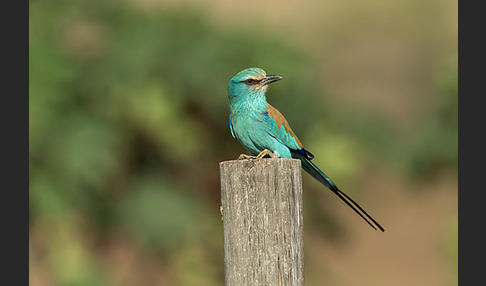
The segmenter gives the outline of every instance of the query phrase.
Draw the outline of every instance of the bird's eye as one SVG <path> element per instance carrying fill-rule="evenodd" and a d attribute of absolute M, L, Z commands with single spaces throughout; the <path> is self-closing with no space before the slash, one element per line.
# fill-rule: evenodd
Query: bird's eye
<path fill-rule="evenodd" d="M 250 85 L 255 83 L 256 81 L 253 79 L 248 79 L 244 81 L 246 82 L 245 83 Z"/>

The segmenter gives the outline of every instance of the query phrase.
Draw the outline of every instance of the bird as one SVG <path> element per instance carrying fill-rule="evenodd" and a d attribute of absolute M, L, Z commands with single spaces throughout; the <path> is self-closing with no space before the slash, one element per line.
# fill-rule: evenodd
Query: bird
<path fill-rule="evenodd" d="M 304 170 L 341 199 L 375 230 L 379 229 L 383 232 L 384 228 L 350 197 L 340 190 L 332 180 L 312 162 L 314 155 L 303 147 L 302 143 L 297 137 L 284 117 L 278 110 L 267 102 L 266 94 L 269 85 L 283 78 L 277 75 L 269 75 L 261 68 L 254 67 L 242 70 L 230 79 L 228 86 L 229 110 L 229 123 L 231 135 L 238 140 L 241 144 L 251 155 L 241 154 L 238 159 L 287 158 L 299 159 Z"/>

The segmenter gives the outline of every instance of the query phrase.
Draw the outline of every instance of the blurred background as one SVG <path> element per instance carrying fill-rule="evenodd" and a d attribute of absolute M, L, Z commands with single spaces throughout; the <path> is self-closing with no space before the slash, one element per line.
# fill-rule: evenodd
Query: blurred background
<path fill-rule="evenodd" d="M 220 202 L 219 162 L 236 158 L 245 151 L 229 132 L 227 86 L 229 79 L 245 67 L 260 67 L 285 79 L 269 87 L 268 100 L 286 116 L 306 148 L 316 156 L 314 162 L 386 228 L 385 234 L 374 231 L 349 208 L 309 176 L 304 173 L 305 285 L 457 285 L 457 145 L 457 77 L 457 0 L 406 1 L 360 0 L 338 1 L 195 1 L 129 0 L 85 1 L 30 0 L 29 39 L 29 181 L 29 255 L 30 285 L 167 285 L 196 286 L 224 285 L 222 227 L 219 210 Z"/>

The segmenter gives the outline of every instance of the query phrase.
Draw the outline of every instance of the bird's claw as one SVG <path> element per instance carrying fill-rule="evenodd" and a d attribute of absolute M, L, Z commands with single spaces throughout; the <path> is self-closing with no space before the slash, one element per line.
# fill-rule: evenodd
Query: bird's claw
<path fill-rule="evenodd" d="M 280 157 L 276 154 L 272 152 L 267 149 L 265 149 L 257 155 L 256 158 L 259 159 L 267 157 L 272 158 L 276 158 Z"/>
<path fill-rule="evenodd" d="M 239 155 L 238 160 L 251 159 L 255 159 L 258 157 L 244 154 L 240 154 L 240 157 Z"/>
<path fill-rule="evenodd" d="M 257 155 L 258 156 L 253 156 L 244 154 L 240 154 L 240 155 L 238 158 L 238 160 L 250 159 L 254 159 L 271 158 L 279 158 L 278 154 L 276 154 L 272 152 L 267 149 L 264 149 L 264 150 Z"/>

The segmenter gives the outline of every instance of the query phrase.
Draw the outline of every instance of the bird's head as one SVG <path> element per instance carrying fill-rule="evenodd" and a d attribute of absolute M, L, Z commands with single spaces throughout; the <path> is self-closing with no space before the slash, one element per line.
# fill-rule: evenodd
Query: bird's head
<path fill-rule="evenodd" d="M 241 71 L 237 74 L 230 80 L 228 88 L 228 94 L 230 101 L 244 98 L 250 96 L 260 96 L 264 97 L 269 84 L 276 81 L 277 81 L 283 78 L 277 75 L 267 75 L 263 69 L 257 68 L 249 68 Z"/>

